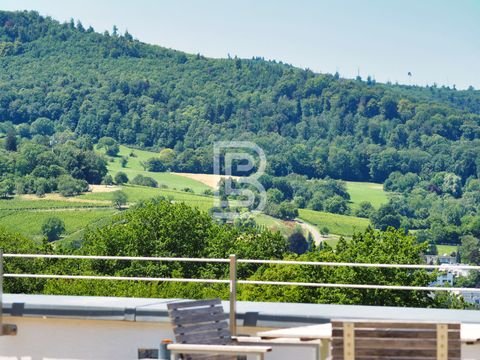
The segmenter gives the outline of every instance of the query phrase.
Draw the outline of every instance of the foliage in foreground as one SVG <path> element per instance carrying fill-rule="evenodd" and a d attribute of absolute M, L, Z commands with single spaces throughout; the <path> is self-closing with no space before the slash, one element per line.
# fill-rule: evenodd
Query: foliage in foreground
<path fill-rule="evenodd" d="M 120 214 L 104 227 L 87 231 L 83 247 L 75 253 L 86 255 L 211 258 L 227 258 L 230 253 L 244 259 L 291 259 L 310 261 L 422 264 L 421 254 L 426 245 L 418 244 L 414 237 L 392 229 L 385 232 L 369 229 L 362 233 L 356 233 L 351 241 L 341 240 L 335 251 L 326 245 L 297 256 L 288 252 L 288 243 L 279 233 L 215 223 L 207 214 L 182 204 L 173 204 L 165 200 L 157 199 L 142 204 Z M 229 265 L 216 263 L 162 262 L 83 260 L 53 260 L 23 263 L 24 259 L 6 259 L 6 272 L 27 271 L 41 273 L 106 275 L 115 276 L 164 277 L 211 279 L 227 279 Z M 359 290 L 332 288 L 315 288 L 268 286 L 240 286 L 239 298 L 244 300 L 377 305 L 440 307 L 463 306 L 453 296 L 432 298 L 427 292 L 374 290 Z M 6 279 L 6 292 L 26 292 L 75 295 L 131 296 L 144 297 L 176 297 L 197 298 L 219 296 L 225 298 L 229 292 L 225 284 L 206 285 L 202 283 L 188 284 L 168 282 L 75 281 L 67 280 L 25 281 Z M 277 265 L 239 264 L 238 275 L 240 279 L 285 281 L 427 286 L 435 275 L 422 270 L 411 270 Z M 0 247 L 5 247 L 6 251 L 34 252 L 51 251 L 47 244 L 42 247 L 17 235 L 0 230 Z"/>

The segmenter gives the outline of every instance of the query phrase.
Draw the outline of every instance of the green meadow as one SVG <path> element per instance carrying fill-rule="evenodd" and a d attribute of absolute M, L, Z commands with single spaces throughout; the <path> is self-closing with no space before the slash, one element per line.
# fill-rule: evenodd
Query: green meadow
<path fill-rule="evenodd" d="M 41 225 L 48 217 L 55 216 L 65 221 L 66 231 L 61 242 L 65 243 L 81 241 L 86 226 L 98 226 L 109 220 L 118 210 L 114 209 L 111 203 L 113 192 L 102 192 L 86 193 L 76 197 L 67 199 L 57 196 L 53 198 L 49 196 L 41 199 L 19 196 L 6 200 L 0 200 L 0 225 L 10 230 L 18 232 L 36 239 L 41 239 Z M 211 188 L 201 182 L 171 173 L 159 173 L 144 171 L 141 164 L 158 153 L 121 146 L 119 156 L 109 159 L 108 170 L 113 177 L 117 172 L 124 171 L 131 180 L 137 175 L 150 176 L 159 182 L 160 188 L 145 187 L 128 184 L 121 186 L 121 190 L 126 193 L 129 205 L 152 198 L 161 196 L 175 202 L 181 202 L 204 211 L 209 211 L 213 205 L 213 196 L 202 195 L 204 191 Z M 327 227 L 334 236 L 326 241 L 333 246 L 338 241 L 335 236 L 351 236 L 354 231 L 361 231 L 369 225 L 369 220 L 359 218 L 304 209 L 299 209 L 299 218 L 319 228 Z M 387 202 L 388 198 L 381 184 L 353 182 L 346 182 L 348 192 L 350 193 L 352 209 L 356 209 L 361 201 L 369 201 L 376 209 L 382 204 Z M 295 227 L 294 222 L 286 222 L 264 214 L 260 214 L 254 218 L 257 224 L 268 228 L 274 231 L 279 231 L 285 236 L 290 235 Z M 120 160 L 123 156 L 128 158 L 127 166 L 122 167 Z M 439 253 L 448 252 L 452 250 L 439 247 Z M 182 191 L 187 187 L 194 192 Z"/>
<path fill-rule="evenodd" d="M 263 226 L 273 231 L 279 231 L 283 236 L 288 236 L 292 233 L 295 228 L 295 224 L 292 222 L 286 222 L 282 220 L 275 218 L 265 214 L 257 214 L 254 219 L 257 225 Z"/>
<path fill-rule="evenodd" d="M 370 220 L 351 216 L 335 214 L 304 209 L 299 209 L 299 218 L 313 225 L 320 229 L 324 227 L 328 227 L 330 235 L 331 234 L 346 236 L 352 236 L 355 231 L 364 231 L 370 224 Z"/>
<path fill-rule="evenodd" d="M 133 179 L 137 175 L 148 176 L 158 181 L 159 185 L 165 185 L 169 188 L 180 190 L 188 188 L 199 194 L 210 188 L 210 187 L 198 181 L 174 174 L 166 172 L 153 172 L 145 171 L 141 164 L 143 162 L 153 157 L 158 156 L 158 153 L 142 150 L 132 149 L 125 146 L 120 146 L 120 152 L 118 156 L 110 159 L 114 160 L 107 163 L 109 172 L 113 177 L 119 171 L 126 173 L 129 179 Z M 120 161 L 122 157 L 127 157 L 128 161 L 125 167 L 122 167 Z M 134 154 L 134 157 L 129 155 Z"/>
<path fill-rule="evenodd" d="M 437 249 L 438 255 L 442 255 L 446 254 L 449 255 L 453 252 L 455 252 L 455 254 L 458 250 L 458 247 L 454 245 L 436 245 Z"/>
<path fill-rule="evenodd" d="M 120 188 L 127 196 L 130 204 L 149 199 L 162 196 L 170 200 L 177 202 L 183 202 L 188 205 L 199 208 L 200 210 L 207 211 L 213 206 L 213 197 L 210 196 L 200 195 L 193 193 L 170 189 L 156 188 L 125 184 Z M 89 193 L 81 195 L 78 198 L 86 200 L 92 200 L 111 201 L 113 197 L 113 192 L 98 192 L 96 193 Z"/>
<path fill-rule="evenodd" d="M 65 224 L 65 235 L 67 236 L 80 230 L 85 228 L 90 224 L 95 222 L 103 218 L 110 218 L 117 210 L 109 209 L 96 208 L 94 209 L 80 209 L 58 210 L 22 210 L 18 211 L 4 210 L 0 211 L 0 226 L 13 232 L 17 232 L 29 237 L 36 239 L 42 239 L 41 227 L 45 220 L 50 217 L 57 217 L 63 220 Z"/>
<path fill-rule="evenodd" d="M 365 182 L 355 182 L 345 181 L 347 190 L 350 195 L 351 206 L 353 210 L 357 209 L 359 204 L 362 202 L 367 201 L 369 202 L 377 209 L 383 204 L 387 203 L 388 201 L 387 193 L 383 189 L 383 185 L 381 184 Z"/>

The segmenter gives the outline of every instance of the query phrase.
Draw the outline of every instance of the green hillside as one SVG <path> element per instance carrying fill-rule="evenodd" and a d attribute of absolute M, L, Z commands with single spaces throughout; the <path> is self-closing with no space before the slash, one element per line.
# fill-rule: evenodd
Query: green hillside
<path fill-rule="evenodd" d="M 390 227 L 414 229 L 421 239 L 439 244 L 458 245 L 464 236 L 479 236 L 480 212 L 480 92 L 472 88 L 462 91 L 447 87 L 380 84 L 371 79 L 344 80 L 339 74 L 320 74 L 258 57 L 250 59 L 212 59 L 143 43 L 128 33 L 99 33 L 76 22 L 61 23 L 33 12 L 0 12 L 0 184 L 0 197 L 8 197 L 16 193 L 39 194 L 62 191 L 65 184 L 73 195 L 85 190 L 86 182 L 99 184 L 108 170 L 114 174 L 123 169 L 130 178 L 143 173 L 140 162 L 151 154 L 135 149 L 136 157 L 130 157 L 126 147 L 120 147 L 120 155 L 107 163 L 92 150 L 104 138 L 122 145 L 158 153 L 168 151 L 172 156 L 162 167 L 172 172 L 213 173 L 213 146 L 217 141 L 246 140 L 254 142 L 266 152 L 267 174 L 272 177 L 270 194 L 279 201 L 268 208 L 270 214 L 292 219 L 296 206 L 345 215 L 359 214 L 381 231 Z M 168 173 L 148 173 L 171 191 L 188 187 L 200 195 L 207 187 L 203 184 Z M 129 189 L 133 200 L 147 195 Z M 125 169 L 120 164 L 120 156 L 129 156 Z M 369 201 L 374 208 L 358 208 L 363 201 Z M 341 184 L 334 184 L 330 179 L 346 181 L 346 193 Z M 285 185 L 295 174 L 305 177 Z M 320 178 L 311 186 L 300 183 Z M 352 233 L 346 229 L 337 232 Z"/>
<path fill-rule="evenodd" d="M 42 239 L 41 227 L 45 220 L 51 217 L 57 217 L 64 221 L 66 230 L 65 233 L 66 236 L 83 229 L 89 225 L 103 218 L 110 218 L 116 211 L 110 208 L 104 209 L 100 208 L 88 209 L 89 210 L 79 209 L 61 210 L 39 211 L 0 211 L 0 226 L 13 232 L 18 232 L 24 235 L 38 240 Z"/>
<path fill-rule="evenodd" d="M 474 90 L 462 91 L 447 88 L 406 86 L 378 84 L 371 80 L 364 81 L 341 79 L 339 75 L 319 74 L 261 58 L 249 59 L 210 59 L 140 42 L 128 34 L 99 34 L 74 23 L 62 24 L 33 12 L 1 12 L 0 17 L 0 66 L 5 70 L 0 73 L 0 119 L 18 124 L 31 124 L 39 118 L 45 118 L 55 122 L 55 131 L 71 131 L 98 139 L 103 136 L 113 137 L 123 144 L 158 150 L 165 147 L 175 149 L 178 155 L 172 171 L 212 173 L 212 144 L 218 140 L 251 140 L 261 146 L 270 157 L 272 175 L 285 175 L 292 172 L 320 178 L 327 176 L 348 180 L 383 182 L 394 170 L 430 176 L 429 170 L 454 172 L 464 180 L 471 176 L 477 176 L 475 160 L 479 155 L 479 132 L 480 93 Z M 437 146 L 439 137 L 444 139 L 441 147 Z M 35 127 L 30 130 L 33 136 L 39 129 Z"/>

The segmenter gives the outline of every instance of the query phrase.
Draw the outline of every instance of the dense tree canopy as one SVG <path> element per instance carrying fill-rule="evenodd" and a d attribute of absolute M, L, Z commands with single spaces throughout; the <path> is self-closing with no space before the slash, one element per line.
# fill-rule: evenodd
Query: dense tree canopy
<path fill-rule="evenodd" d="M 144 162 L 145 168 L 153 171 L 212 172 L 213 143 L 218 140 L 247 140 L 256 142 L 267 154 L 267 174 L 261 179 L 269 194 L 268 214 L 288 219 L 296 216 L 298 207 L 344 214 L 352 213 L 346 188 L 332 179 L 382 182 L 391 195 L 389 203 L 376 210 L 364 203 L 355 213 L 370 218 L 376 227 L 385 230 L 388 226 L 416 230 L 419 239 L 442 243 L 459 244 L 464 236 L 480 237 L 480 92 L 473 89 L 463 91 L 434 85 L 425 87 L 375 83 L 370 77 L 366 81 L 342 79 L 339 75 L 320 74 L 262 58 L 244 59 L 210 59 L 142 43 L 128 34 L 108 33 L 100 34 L 73 21 L 63 24 L 34 12 L 0 12 L 0 138 L 0 197 L 9 197 L 13 192 L 42 194 L 58 190 L 73 195 L 85 189 L 85 182 L 100 183 L 106 176 L 106 161 L 92 151 L 94 142 L 110 156 L 116 156 L 119 144 L 155 150 L 159 154 Z M 137 177 L 136 182 L 156 183 Z M 129 179 L 117 177 L 115 182 L 122 183 Z"/>
<path fill-rule="evenodd" d="M 127 34 L 100 34 L 71 23 L 62 24 L 33 12 L 0 12 L 0 64 L 3 70 L 0 74 L 0 120 L 23 126 L 19 131 L 30 136 L 50 136 L 56 132 L 67 130 L 99 140 L 107 152 L 114 154 L 116 150 L 115 142 L 160 150 L 159 157 L 165 168 L 178 171 L 212 172 L 211 150 L 214 140 L 254 140 L 266 151 L 269 159 L 268 171 L 275 175 L 286 175 L 293 172 L 311 177 L 329 177 L 347 180 L 371 180 L 382 182 L 393 172 L 410 173 L 427 178 L 440 171 L 456 174 L 464 184 L 468 177 L 478 177 L 480 157 L 480 93 L 474 90 L 463 91 L 435 86 L 424 87 L 377 84 L 373 81 L 349 80 L 260 59 L 209 59 L 142 43 Z"/>
<path fill-rule="evenodd" d="M 427 244 L 418 244 L 415 238 L 393 229 L 384 232 L 368 229 L 363 233 L 356 233 L 350 241 L 341 239 L 335 251 L 327 245 L 317 248 L 311 244 L 299 233 L 287 240 L 279 234 L 249 226 L 236 226 L 216 223 L 209 215 L 182 204 L 174 204 L 162 199 L 156 199 L 136 206 L 121 213 L 104 226 L 87 230 L 84 245 L 74 253 L 84 255 L 163 257 L 226 258 L 232 253 L 243 259 L 281 259 L 310 261 L 411 264 L 420 264 L 424 261 L 422 256 Z M 216 263 L 165 262 L 151 261 L 83 260 L 54 259 L 29 261 L 8 258 L 6 262 L 6 272 L 42 273 L 153 277 L 174 277 L 224 279 L 228 278 L 228 265 Z M 245 264 L 241 263 L 237 266 L 239 279 L 328 283 L 427 286 L 437 275 L 426 270 L 404 269 L 356 268 L 313 266 Z M 240 299 L 248 300 L 410 306 L 450 307 L 455 297 L 432 297 L 429 292 L 303 287 L 242 285 L 239 289 Z M 34 292 L 60 294 L 157 297 L 171 296 L 192 298 L 217 296 L 228 297 L 228 288 L 223 285 L 186 284 L 175 282 L 136 282 L 122 281 L 6 279 L 6 290 L 13 292 Z M 0 229 L 0 247 L 7 252 L 50 252 L 54 250 L 47 245 L 40 246 L 34 242 Z M 55 248 L 55 252 L 62 252 L 61 248 Z M 470 247 L 465 240 L 465 247 Z"/>

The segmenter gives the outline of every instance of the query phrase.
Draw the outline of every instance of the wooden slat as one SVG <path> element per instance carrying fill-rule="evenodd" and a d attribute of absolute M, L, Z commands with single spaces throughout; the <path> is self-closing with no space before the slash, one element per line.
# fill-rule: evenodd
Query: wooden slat
<path fill-rule="evenodd" d="M 219 299 L 209 299 L 211 300 L 206 300 L 186 301 L 171 303 L 167 303 L 167 308 L 168 310 L 185 308 L 193 307 L 212 306 L 213 306 L 221 304 L 221 300 Z"/>
<path fill-rule="evenodd" d="M 436 331 L 404 331 L 399 329 L 391 330 L 386 329 L 382 330 L 355 330 L 355 336 L 365 338 L 407 338 L 436 339 Z M 343 331 L 336 329 L 332 331 L 332 338 L 339 338 L 343 337 Z M 460 332 L 449 332 L 449 339 L 456 340 L 460 340 Z"/>
<path fill-rule="evenodd" d="M 401 349 L 397 348 L 385 349 L 357 349 L 356 347 L 355 352 L 355 360 L 360 356 L 381 356 L 390 358 L 391 356 L 406 357 L 424 357 L 433 359 L 437 360 L 437 352 L 436 348 L 427 350 L 421 349 Z M 332 349 L 332 353 L 334 356 L 343 355 L 345 360 L 348 360 L 344 353 L 344 348 L 337 347 Z M 448 353 L 449 358 L 452 357 L 459 357 L 459 350 L 449 350 Z"/>
<path fill-rule="evenodd" d="M 196 324 L 200 323 L 204 323 L 213 322 L 211 323 L 220 322 L 228 319 L 228 314 L 222 313 L 224 314 L 219 314 L 213 315 L 209 317 L 205 317 L 203 314 L 198 316 L 193 317 L 193 316 L 187 319 L 179 319 L 172 320 L 172 325 L 177 326 L 184 326 Z"/>
<path fill-rule="evenodd" d="M 436 331 L 438 323 L 419 323 L 385 322 L 363 322 L 354 322 L 355 326 L 355 329 L 364 329 L 362 328 L 370 329 L 374 328 L 379 329 L 417 329 L 426 330 L 428 329 Z M 447 325 L 449 330 L 456 330 L 460 331 L 461 325 L 459 324 L 450 324 L 443 324 Z M 342 329 L 342 323 L 335 320 L 332 324 L 332 329 Z"/>
<path fill-rule="evenodd" d="M 182 355 L 184 360 L 238 360 L 237 356 L 225 355 L 221 355 L 201 354 L 184 354 Z"/>
<path fill-rule="evenodd" d="M 226 321 L 214 322 L 213 321 L 209 323 L 200 323 L 192 325 L 174 327 L 173 331 L 176 335 L 192 333 L 207 331 L 213 330 L 217 330 L 228 329 L 229 327 L 228 323 Z"/>
<path fill-rule="evenodd" d="M 188 318 L 179 318 L 171 319 L 173 325 L 178 326 L 184 326 L 192 324 L 192 325 L 198 323 L 214 322 L 218 322 L 226 320 L 229 318 L 228 314 L 222 313 L 218 314 L 217 314 L 209 316 L 202 314 L 198 316 L 192 316 Z"/>
<path fill-rule="evenodd" d="M 220 331 L 214 331 L 197 333 L 184 335 L 180 335 L 176 336 L 176 341 L 179 343 L 196 343 L 200 344 L 209 343 L 215 343 L 216 340 L 218 344 L 225 344 L 231 342 L 230 336 L 230 332 L 227 330 L 222 330 Z"/>
<path fill-rule="evenodd" d="M 210 315 L 214 314 L 223 313 L 224 312 L 223 307 L 219 306 L 218 306 L 213 307 L 199 308 L 194 309 L 182 310 L 173 310 L 169 311 L 169 315 L 173 318 L 188 318 L 192 316 L 205 315 Z"/>
<path fill-rule="evenodd" d="M 355 342 L 354 327 L 354 323 L 345 322 L 343 325 L 344 336 L 343 341 L 343 348 L 344 346 L 343 352 L 345 360 L 355 360 L 356 351 L 355 350 Z"/>
<path fill-rule="evenodd" d="M 186 360 L 239 360 L 237 356 L 233 355 L 222 355 L 202 354 L 182 354 L 183 359 Z"/>
<path fill-rule="evenodd" d="M 355 348 L 391 348 L 395 347 L 414 349 L 437 349 L 437 339 L 406 339 L 384 338 L 359 338 L 355 337 Z M 450 349 L 459 349 L 461 346 L 460 342 L 453 340 L 447 342 Z M 343 338 L 336 338 L 332 341 L 332 345 L 336 347 L 343 347 Z"/>
<path fill-rule="evenodd" d="M 227 353 L 238 354 L 259 354 L 269 352 L 273 349 L 268 346 L 252 346 L 230 345 L 209 345 L 187 344 L 170 344 L 166 346 L 170 350 L 177 353 L 199 353 L 223 354 Z"/>
<path fill-rule="evenodd" d="M 438 324 L 437 327 L 437 360 L 448 360 L 448 354 L 450 350 L 449 346 L 448 345 L 448 326 L 444 324 Z"/>

